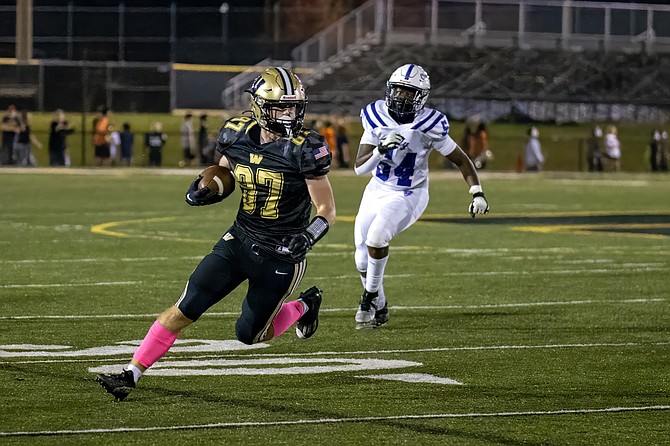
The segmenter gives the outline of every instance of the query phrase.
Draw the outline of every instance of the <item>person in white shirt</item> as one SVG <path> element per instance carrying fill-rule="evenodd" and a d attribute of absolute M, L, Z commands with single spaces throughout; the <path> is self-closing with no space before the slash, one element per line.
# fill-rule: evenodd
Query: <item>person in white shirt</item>
<path fill-rule="evenodd" d="M 118 163 L 120 152 L 119 154 L 119 149 L 121 142 L 120 134 L 113 125 L 109 125 L 110 138 L 109 142 L 110 152 L 110 157 L 112 165 L 116 165 Z"/>
<path fill-rule="evenodd" d="M 525 170 L 529 172 L 537 172 L 542 170 L 545 161 L 540 142 L 539 141 L 539 130 L 535 127 L 531 127 L 528 132 L 528 139 L 524 151 L 524 158 Z"/>
<path fill-rule="evenodd" d="M 425 210 L 429 200 L 428 183 L 428 156 L 434 149 L 446 157 L 459 168 L 468 186 L 472 199 L 469 210 L 471 216 L 488 213 L 489 208 L 476 169 L 469 158 L 448 134 L 449 126 L 447 118 L 439 111 L 425 107 L 430 89 L 430 78 L 423 68 L 415 64 L 406 64 L 396 69 L 387 82 L 385 100 L 378 100 L 369 104 L 360 111 L 364 133 L 361 138 L 354 169 L 357 175 L 371 174 L 372 178 L 365 189 L 355 221 L 355 263 L 361 277 L 364 288 L 355 317 L 357 328 L 374 328 L 388 322 L 388 307 L 383 286 L 383 276 L 389 253 L 389 246 L 391 239 L 411 226 Z"/>
<path fill-rule="evenodd" d="M 620 171 L 620 165 L 621 153 L 620 142 L 617 136 L 617 128 L 613 125 L 607 126 L 607 132 L 605 138 L 604 144 L 605 148 L 605 154 L 608 160 L 608 164 L 610 165 L 610 170 L 616 172 Z"/>

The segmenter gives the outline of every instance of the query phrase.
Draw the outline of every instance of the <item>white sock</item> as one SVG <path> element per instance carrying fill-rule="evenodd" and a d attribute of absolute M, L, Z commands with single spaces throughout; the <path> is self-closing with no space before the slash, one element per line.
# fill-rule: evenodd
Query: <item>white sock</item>
<path fill-rule="evenodd" d="M 137 383 L 143 373 L 140 369 L 133 365 L 133 364 L 129 363 L 129 364 L 125 366 L 123 370 L 126 371 L 132 371 L 135 384 L 136 383 Z"/>
<path fill-rule="evenodd" d="M 378 309 L 382 309 L 384 306 L 386 302 L 385 294 L 383 286 L 383 275 L 379 285 L 377 301 L 376 305 Z"/>
<path fill-rule="evenodd" d="M 368 292 L 378 292 L 383 276 L 388 257 L 388 256 L 381 259 L 375 259 L 369 256 L 368 263 L 367 273 L 366 280 L 366 285 L 365 287 Z"/>

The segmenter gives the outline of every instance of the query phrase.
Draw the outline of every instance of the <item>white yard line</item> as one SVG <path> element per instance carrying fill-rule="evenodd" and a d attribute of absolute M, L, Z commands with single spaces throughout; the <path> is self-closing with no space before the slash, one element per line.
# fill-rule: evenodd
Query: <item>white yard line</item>
<path fill-rule="evenodd" d="M 563 275 L 608 274 L 634 274 L 648 272 L 663 272 L 670 271 L 670 267 L 658 266 L 664 263 L 651 263 L 649 264 L 622 264 L 620 268 L 580 269 L 547 270 L 529 271 L 474 271 L 433 273 L 423 274 L 394 274 L 384 275 L 385 279 L 416 277 L 452 277 L 475 276 L 514 276 Z M 8 284 L 0 285 L 0 289 L 42 288 L 106 286 L 123 285 L 140 285 L 147 281 L 117 281 L 112 282 L 70 283 L 38 284 Z M 358 275 L 346 274 L 344 275 L 318 276 L 308 278 L 312 280 L 328 280 L 357 279 Z M 186 280 L 168 280 L 160 283 L 184 283 Z"/>
<path fill-rule="evenodd" d="M 670 405 L 657 405 L 653 406 L 641 406 L 573 409 L 563 409 L 540 411 L 495 412 L 411 414 L 387 416 L 328 418 L 268 421 L 227 422 L 200 424 L 160 426 L 87 429 L 0 432 L 1 437 L 38 436 L 78 435 L 113 433 L 144 432 L 208 429 L 220 428 L 267 427 L 295 425 L 314 425 L 406 420 L 454 419 L 465 418 L 529 417 L 534 416 L 551 416 L 633 412 L 652 411 L 665 411 L 670 410 Z"/>
<path fill-rule="evenodd" d="M 578 343 L 531 345 L 498 345 L 451 347 L 438 347 L 418 349 L 403 349 L 348 351 L 327 351 L 300 353 L 250 353 L 246 354 L 232 353 L 184 355 L 178 355 L 170 354 L 161 359 L 164 361 L 175 360 L 193 360 L 235 358 L 301 357 L 339 356 L 354 355 L 373 355 L 419 353 L 459 352 L 464 351 L 529 350 L 560 349 L 609 348 L 663 346 L 669 346 L 670 342 L 662 342 L 642 343 L 628 342 L 626 343 Z M 69 357 L 61 359 L 40 359 L 0 361 L 0 364 L 37 364 L 118 362 L 120 358 L 107 358 L 93 357 L 82 359 Z"/>
<path fill-rule="evenodd" d="M 50 288 L 69 287 L 92 286 L 107 286 L 130 285 L 135 285 L 142 284 L 142 281 L 120 281 L 116 282 L 102 282 L 80 283 L 69 283 L 47 284 L 10 284 L 0 285 L 0 288 L 9 289 L 38 288 Z"/>
<path fill-rule="evenodd" d="M 420 255 L 429 254 L 449 254 L 457 256 L 509 256 L 513 254 L 544 254 L 540 257 L 515 255 L 514 258 L 518 260 L 528 259 L 532 260 L 543 259 L 551 260 L 556 258 L 546 254 L 573 254 L 584 251 L 592 252 L 592 248 L 555 247 L 539 248 L 502 248 L 480 249 L 464 249 L 440 247 L 418 246 L 392 246 L 390 251 L 399 253 Z M 111 258 L 110 257 L 96 258 L 50 259 L 0 259 L 0 264 L 52 264 L 67 263 L 148 262 L 182 260 L 198 260 L 202 258 L 204 255 L 171 257 L 167 256 Z M 618 246 L 606 246 L 598 249 L 613 254 L 641 255 L 648 258 L 651 251 L 656 255 L 670 255 L 669 251 L 664 246 L 650 247 L 643 250 L 634 247 Z M 325 245 L 317 245 L 316 249 L 310 253 L 310 257 L 321 257 L 353 255 L 353 248 L 345 245 L 323 244 Z M 616 263 L 611 259 L 557 259 L 558 263 Z M 12 243 L 9 241 L 0 241 L 0 243 Z"/>
<path fill-rule="evenodd" d="M 182 256 L 180 257 L 148 257 L 126 258 L 90 258 L 68 259 L 28 259 L 6 260 L 0 260 L 0 264 L 15 264 L 19 265 L 24 264 L 52 264 L 87 263 L 106 263 L 111 262 L 115 263 L 120 262 L 147 262 L 168 261 L 191 260 L 199 260 L 204 256 Z"/>
<path fill-rule="evenodd" d="M 389 306 L 390 310 L 396 311 L 401 310 L 429 310 L 474 309 L 485 309 L 504 308 L 525 307 L 548 306 L 614 304 L 639 304 L 665 302 L 669 300 L 665 298 L 638 298 L 634 299 L 619 299 L 556 301 L 525 302 L 492 304 L 470 305 L 418 306 Z M 91 315 L 30 315 L 0 316 L 0 320 L 35 320 L 58 319 L 106 319 L 156 317 L 158 313 L 141 313 L 139 314 L 113 314 Z M 239 311 L 233 312 L 210 312 L 203 314 L 203 317 L 234 316 L 239 316 Z M 322 308 L 320 312 L 347 312 L 354 311 L 356 308 Z"/>

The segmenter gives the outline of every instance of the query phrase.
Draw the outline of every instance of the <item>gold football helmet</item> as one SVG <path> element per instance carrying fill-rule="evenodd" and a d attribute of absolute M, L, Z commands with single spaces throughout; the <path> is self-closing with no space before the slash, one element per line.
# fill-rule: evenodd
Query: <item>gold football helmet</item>
<path fill-rule="evenodd" d="M 252 95 L 251 107 L 254 117 L 262 128 L 285 137 L 291 137 L 301 130 L 304 120 L 307 99 L 304 87 L 301 81 L 291 70 L 280 67 L 274 67 L 268 69 L 256 78 L 249 89 L 245 90 Z M 295 106 L 295 114 L 282 112 Z"/>

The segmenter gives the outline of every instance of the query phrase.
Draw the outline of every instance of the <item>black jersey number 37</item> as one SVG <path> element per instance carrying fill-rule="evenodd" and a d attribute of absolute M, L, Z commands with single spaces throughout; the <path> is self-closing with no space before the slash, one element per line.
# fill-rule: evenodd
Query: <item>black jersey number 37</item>
<path fill-rule="evenodd" d="M 284 180 L 283 173 L 261 168 L 257 169 L 255 174 L 251 167 L 245 165 L 237 164 L 234 170 L 234 175 L 241 187 L 242 197 L 242 210 L 249 214 L 253 214 L 256 210 L 259 203 L 259 200 L 263 202 L 260 208 L 260 217 L 268 219 L 277 219 L 279 215 L 278 210 L 278 205 L 282 193 Z M 262 192 L 259 194 L 258 186 L 265 186 L 267 193 Z"/>

